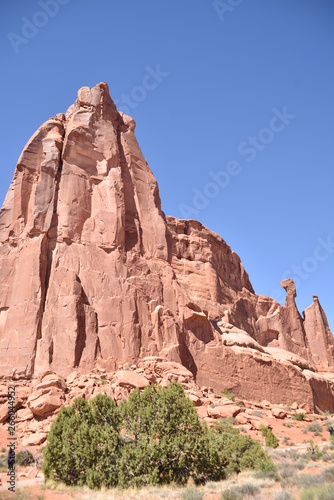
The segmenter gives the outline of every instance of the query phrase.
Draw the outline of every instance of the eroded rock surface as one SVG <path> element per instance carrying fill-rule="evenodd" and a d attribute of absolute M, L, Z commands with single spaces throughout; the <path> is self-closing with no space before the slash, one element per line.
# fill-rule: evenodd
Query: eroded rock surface
<path fill-rule="evenodd" d="M 227 387 L 240 397 L 277 403 L 305 403 L 311 408 L 334 410 L 333 378 L 317 373 L 334 371 L 334 341 L 318 299 L 301 316 L 295 304 L 296 291 L 292 279 L 281 283 L 287 293 L 284 307 L 269 297 L 256 295 L 239 258 L 221 238 L 198 222 L 165 217 L 162 211 L 157 183 L 142 154 L 135 137 L 135 121 L 130 117 L 118 112 L 110 97 L 107 84 L 101 83 L 92 88 L 84 87 L 78 91 L 78 98 L 65 114 L 60 114 L 44 123 L 28 142 L 17 164 L 13 180 L 0 213 L 0 375 L 18 378 L 31 378 L 51 371 L 58 375 L 46 375 L 30 396 L 27 405 L 32 413 L 42 416 L 54 411 L 62 404 L 65 389 L 62 379 L 74 371 L 87 374 L 97 367 L 110 373 L 126 363 L 135 364 L 144 358 L 170 364 L 160 384 L 165 385 L 175 378 L 173 363 L 184 367 L 183 380 L 189 380 L 189 373 L 201 385 L 208 385 L 219 391 Z M 121 386 L 143 387 L 155 379 L 144 374 L 133 375 L 123 372 Z M 191 398 L 200 409 L 202 399 L 194 393 Z"/>

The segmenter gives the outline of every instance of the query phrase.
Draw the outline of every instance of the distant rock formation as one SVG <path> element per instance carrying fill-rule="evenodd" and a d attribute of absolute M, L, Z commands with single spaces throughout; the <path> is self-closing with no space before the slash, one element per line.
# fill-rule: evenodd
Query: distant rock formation
<path fill-rule="evenodd" d="M 277 403 L 301 402 L 312 408 L 334 410 L 334 386 L 329 372 L 334 372 L 334 340 L 317 296 L 301 317 L 295 303 L 296 291 L 292 279 L 284 280 L 281 284 L 288 294 L 283 307 L 270 297 L 256 295 L 239 258 L 221 238 L 198 222 L 165 217 L 162 211 L 157 183 L 136 141 L 134 119 L 116 110 L 106 83 L 100 83 L 93 88 L 83 87 L 78 91 L 78 98 L 65 114 L 60 114 L 44 123 L 31 138 L 20 156 L 11 185 L 0 213 L 0 375 L 27 379 L 51 370 L 64 378 L 75 369 L 86 373 L 97 367 L 111 371 L 149 356 L 159 356 L 167 361 L 180 363 L 191 371 L 197 383 L 221 390 L 227 387 L 240 397 Z"/>

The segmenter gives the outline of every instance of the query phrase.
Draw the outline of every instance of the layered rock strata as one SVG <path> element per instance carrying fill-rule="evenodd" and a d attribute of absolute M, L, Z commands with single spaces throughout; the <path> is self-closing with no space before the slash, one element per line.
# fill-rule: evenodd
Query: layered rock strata
<path fill-rule="evenodd" d="M 142 154 L 135 137 L 135 121 L 128 116 L 118 112 L 110 97 L 107 84 L 101 83 L 93 88 L 84 87 L 78 91 L 78 98 L 65 114 L 60 114 L 44 123 L 28 142 L 19 159 L 11 185 L 0 213 L 0 375 L 27 379 L 49 370 L 65 377 L 75 369 L 85 374 L 97 366 L 113 372 L 125 363 L 135 363 L 148 356 L 159 356 L 168 361 L 180 363 L 191 371 L 197 382 L 221 390 L 226 386 L 241 397 L 269 400 L 273 403 L 287 402 L 307 403 L 310 407 L 334 411 L 333 382 L 319 372 L 334 372 L 334 341 L 318 299 L 300 316 L 295 303 L 296 292 L 292 279 L 281 283 L 287 292 L 286 303 L 282 307 L 273 299 L 255 293 L 239 258 L 221 238 L 196 221 L 180 220 L 163 215 L 157 183 Z"/>

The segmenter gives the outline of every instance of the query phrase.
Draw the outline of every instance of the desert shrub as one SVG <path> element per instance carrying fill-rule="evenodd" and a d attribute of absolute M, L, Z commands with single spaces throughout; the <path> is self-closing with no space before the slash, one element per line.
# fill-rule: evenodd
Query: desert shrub
<path fill-rule="evenodd" d="M 263 417 L 263 412 L 259 410 L 255 410 L 253 413 L 254 416 L 261 418 Z"/>
<path fill-rule="evenodd" d="M 222 500 L 240 500 L 251 497 L 256 495 L 260 492 L 260 488 L 256 485 L 250 482 L 245 483 L 231 487 L 222 492 L 221 496 Z"/>
<path fill-rule="evenodd" d="M 298 470 L 302 470 L 306 467 L 307 461 L 308 460 L 303 459 L 299 459 L 296 463 L 296 465 L 298 469 Z"/>
<path fill-rule="evenodd" d="M 274 498 L 274 500 L 293 500 L 293 498 L 294 498 L 290 492 L 286 491 L 282 490 L 284 491 L 281 491 L 277 492 Z"/>
<path fill-rule="evenodd" d="M 233 487 L 225 490 L 221 493 L 221 499 L 224 500 L 242 500 L 242 497 L 240 493 L 236 488 L 237 487 Z"/>
<path fill-rule="evenodd" d="M 35 462 L 35 466 L 40 469 L 42 468 L 43 460 L 43 454 L 41 453 L 34 455 Z"/>
<path fill-rule="evenodd" d="M 314 461 L 315 461 L 321 458 L 322 454 L 322 453 L 319 448 L 318 445 L 315 444 L 313 440 L 309 440 L 308 442 L 307 453 L 310 459 Z"/>
<path fill-rule="evenodd" d="M 332 420 L 324 419 L 326 420 L 325 427 L 328 432 L 329 428 L 334 426 L 334 422 Z"/>
<path fill-rule="evenodd" d="M 279 470 L 279 472 L 281 480 L 282 485 L 292 485 L 296 483 L 297 481 L 297 473 L 298 469 L 295 464 L 284 462 L 280 465 Z"/>
<path fill-rule="evenodd" d="M 225 423 L 227 423 L 229 425 L 233 425 L 237 423 L 237 421 L 235 417 L 227 417 L 225 418 L 224 419 Z"/>
<path fill-rule="evenodd" d="M 15 463 L 18 465 L 24 466 L 29 465 L 34 463 L 35 461 L 33 454 L 31 453 L 29 449 L 25 449 L 16 454 L 15 459 Z"/>
<path fill-rule="evenodd" d="M 330 484 L 333 492 L 334 474 L 334 466 L 324 470 L 321 474 L 314 475 L 306 474 L 300 475 L 298 483 L 299 487 L 309 488 L 325 484 Z"/>
<path fill-rule="evenodd" d="M 120 406 L 120 412 L 127 445 L 123 447 L 119 465 L 119 482 L 121 486 L 130 485 L 138 486 L 142 485 L 174 482 L 185 485 L 190 475 L 197 475 L 197 466 L 204 453 L 203 442 L 204 429 L 200 423 L 194 405 L 189 399 L 180 385 L 174 383 L 164 389 L 158 386 L 150 386 L 141 393 L 138 389 L 132 392 L 127 402 L 122 402 Z"/>
<path fill-rule="evenodd" d="M 209 479 L 216 480 L 223 478 L 220 470 L 224 469 L 238 473 L 242 471 L 251 469 L 256 470 L 275 471 L 276 467 L 262 448 L 260 443 L 245 435 L 241 435 L 239 431 L 228 425 L 223 421 L 219 421 L 214 427 L 206 432 L 205 440 L 207 440 L 207 445 L 203 448 L 206 449 L 206 454 L 201 464 L 204 469 L 209 467 L 211 472 Z M 207 465 L 206 461 L 210 462 Z"/>
<path fill-rule="evenodd" d="M 117 407 L 112 398 L 100 394 L 88 402 L 83 398 L 76 399 L 71 407 L 63 407 L 51 427 L 44 454 L 43 471 L 46 479 L 64 482 L 69 485 L 86 485 L 91 488 L 120 486 L 125 487 L 175 483 L 185 485 L 191 477 L 196 484 L 223 479 L 226 471 L 238 472 L 247 469 L 275 471 L 275 466 L 260 444 L 222 421 L 210 430 L 200 423 L 195 407 L 179 384 L 172 383 L 166 388 L 151 385 L 142 391 L 136 390 Z"/>
<path fill-rule="evenodd" d="M 301 412 L 296 412 L 293 417 L 295 420 L 299 421 L 303 421 L 305 418 L 305 414 Z"/>
<path fill-rule="evenodd" d="M 267 447 L 273 448 L 277 448 L 279 445 L 278 439 L 277 438 L 273 433 L 271 429 L 269 429 L 268 433 L 265 438 L 265 443 Z"/>
<path fill-rule="evenodd" d="M 121 445 L 120 440 L 120 419 L 117 408 L 112 398 L 105 395 L 98 395 L 88 403 L 84 398 L 77 398 L 71 406 L 62 408 L 51 427 L 44 453 L 43 471 L 46 478 L 61 481 L 68 485 L 82 485 L 86 484 L 91 488 L 105 486 L 109 487 L 117 485 L 117 462 L 119 458 Z"/>
<path fill-rule="evenodd" d="M 277 470 L 259 470 L 254 473 L 254 478 L 259 479 L 263 479 L 274 480 L 275 482 L 279 481 L 279 478 Z"/>
<path fill-rule="evenodd" d="M 332 466 L 322 472 L 321 476 L 322 476 L 323 481 L 328 482 L 334 483 L 334 466 Z"/>
<path fill-rule="evenodd" d="M 0 458 L 0 471 L 3 471 L 7 469 L 6 455 L 5 457 L 5 455 L 1 455 Z"/>
<path fill-rule="evenodd" d="M 181 499 L 184 500 L 202 500 L 203 495 L 203 491 L 201 491 L 195 488 L 187 488 L 186 490 L 181 493 Z"/>
<path fill-rule="evenodd" d="M 274 449 L 278 447 L 279 445 L 279 443 L 277 437 L 275 436 L 270 428 L 268 428 L 262 424 L 260 426 L 260 431 L 263 437 L 265 437 L 265 443 L 267 447 L 274 448 Z"/>
<path fill-rule="evenodd" d="M 322 484 L 322 485 L 313 486 L 306 489 L 302 490 L 300 497 L 301 500 L 333 500 L 333 485 L 326 484 Z"/>
<path fill-rule="evenodd" d="M 323 429 L 321 425 L 318 423 L 314 422 L 306 426 L 307 431 L 315 433 L 321 433 Z"/>
<path fill-rule="evenodd" d="M 298 479 L 298 485 L 301 489 L 301 487 L 306 488 L 315 486 L 320 484 L 324 482 L 323 481 L 321 474 L 314 474 L 316 475 L 310 474 L 301 474 Z"/>
<path fill-rule="evenodd" d="M 232 393 L 225 387 L 222 393 L 223 396 L 233 401 L 235 400 L 235 395 Z"/>

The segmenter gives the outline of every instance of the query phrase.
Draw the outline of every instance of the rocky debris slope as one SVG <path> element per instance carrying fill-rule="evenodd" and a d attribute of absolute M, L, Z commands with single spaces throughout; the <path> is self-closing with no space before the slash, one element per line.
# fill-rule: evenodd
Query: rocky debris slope
<path fill-rule="evenodd" d="M 84 87 L 78 91 L 78 98 L 65 114 L 60 114 L 44 123 L 31 138 L 20 156 L 11 185 L 0 213 L 0 376 L 30 379 L 51 370 L 60 377 L 66 377 L 75 369 L 83 375 L 99 368 L 108 373 L 117 372 L 125 387 L 128 374 L 118 372 L 123 363 L 138 365 L 142 359 L 152 356 L 183 365 L 200 385 L 210 386 L 217 391 L 227 387 L 240 397 L 257 400 L 265 399 L 275 404 L 296 402 L 317 409 L 334 411 L 333 378 L 319 372 L 334 372 L 334 341 L 318 299 L 300 316 L 295 303 L 296 292 L 292 279 L 281 282 L 287 293 L 284 307 L 272 299 L 255 293 L 239 258 L 221 238 L 196 221 L 179 220 L 163 215 L 157 183 L 142 154 L 135 137 L 135 121 L 118 111 L 110 97 L 107 84 L 101 83 L 92 88 Z M 29 397 L 27 408 L 36 416 L 52 412 L 64 401 L 64 392 L 60 382 L 57 386 L 40 385 Z"/>
<path fill-rule="evenodd" d="M 161 357 L 150 356 L 139 361 L 137 365 L 125 365 L 115 372 L 108 372 L 104 369 L 95 368 L 90 373 L 82 374 L 76 370 L 69 374 L 66 380 L 54 373 L 48 372 L 30 380 L 8 381 L 0 385 L 0 436 L 8 434 L 6 422 L 7 396 L 7 383 L 16 385 L 16 391 L 18 395 L 16 408 L 16 435 L 19 448 L 41 445 L 45 442 L 52 423 L 62 406 L 72 404 L 75 398 L 82 397 L 88 400 L 99 394 L 107 394 L 118 403 L 125 398 L 136 388 L 143 389 L 151 383 L 155 383 L 165 387 L 172 382 L 177 382 L 182 385 L 188 397 L 193 401 L 199 417 L 210 427 L 218 420 L 222 418 L 245 431 L 259 430 L 261 424 L 272 428 L 277 420 L 292 420 L 297 413 L 303 413 L 305 422 L 326 417 L 321 412 L 316 417 L 313 413 L 312 402 L 299 404 L 295 401 L 289 404 L 273 404 L 262 398 L 256 402 L 236 397 L 226 389 L 221 392 L 215 392 L 213 388 L 196 384 L 193 374 L 182 365 L 176 362 L 167 361 Z"/>

